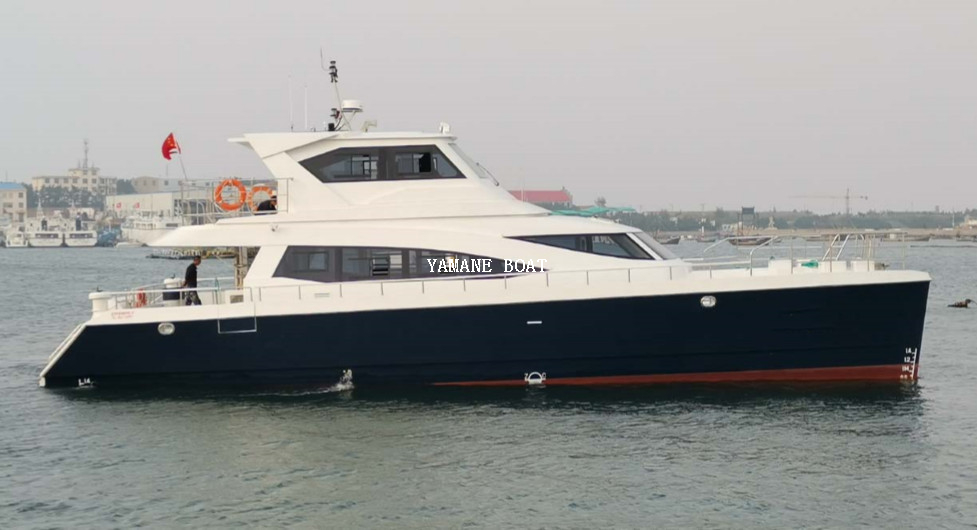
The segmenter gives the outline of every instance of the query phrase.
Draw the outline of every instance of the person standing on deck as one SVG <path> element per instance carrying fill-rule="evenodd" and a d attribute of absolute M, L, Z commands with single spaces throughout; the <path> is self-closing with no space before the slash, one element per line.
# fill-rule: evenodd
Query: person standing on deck
<path fill-rule="evenodd" d="M 257 209 L 258 212 L 273 212 L 277 211 L 277 194 L 272 194 L 270 199 L 264 201 L 260 203 Z"/>
<path fill-rule="evenodd" d="M 194 256 L 191 264 L 187 267 L 185 275 L 185 280 L 183 284 L 183 288 L 188 289 L 195 289 L 197 286 L 197 268 L 201 262 L 200 256 Z M 185 305 L 202 305 L 202 304 L 196 291 L 185 291 Z"/>

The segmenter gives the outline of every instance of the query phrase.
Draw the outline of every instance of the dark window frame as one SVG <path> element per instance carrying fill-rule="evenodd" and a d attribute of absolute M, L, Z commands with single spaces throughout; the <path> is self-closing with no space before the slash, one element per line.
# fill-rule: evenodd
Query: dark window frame
<path fill-rule="evenodd" d="M 635 241 L 629 237 L 628 233 L 598 233 L 594 234 L 552 234 L 521 236 L 514 236 L 509 238 L 536 244 L 596 255 L 624 259 L 652 261 L 662 259 L 648 252 Z M 593 239 L 598 237 L 608 237 L 620 248 L 629 254 L 626 256 L 607 252 L 595 251 Z M 557 244 L 557 239 L 574 238 L 574 247 Z"/>
<path fill-rule="evenodd" d="M 344 147 L 298 161 L 301 166 L 321 182 L 327 184 L 340 184 L 360 182 L 461 179 L 467 178 L 455 163 L 435 144 L 426 144 L 422 145 L 375 146 L 365 147 Z M 359 175 L 350 172 L 351 178 L 329 178 L 325 170 L 343 160 L 358 155 L 370 158 L 369 164 L 375 156 L 376 178 L 371 173 L 368 178 L 355 178 L 366 176 L 365 172 Z M 406 154 L 430 154 L 430 171 L 405 174 L 399 173 L 398 157 Z M 438 165 L 446 165 L 445 172 L 454 175 L 441 175 Z M 420 170 L 420 160 L 416 164 Z"/>
<path fill-rule="evenodd" d="M 325 283 L 368 281 L 427 279 L 451 277 L 474 277 L 505 274 L 503 259 L 472 255 L 460 252 L 430 249 L 390 247 L 334 246 L 318 246 L 290 245 L 285 250 L 272 276 Z M 449 257 L 460 260 L 488 259 L 492 261 L 492 272 L 431 272 L 427 259 L 443 259 Z M 314 254 L 328 252 L 329 269 L 322 271 L 296 269 L 299 262 L 298 256 Z M 352 254 L 356 254 L 352 261 L 361 260 L 369 260 L 367 268 L 369 276 L 363 276 L 363 270 L 356 270 L 357 277 L 346 277 L 355 271 L 346 271 L 347 257 Z M 391 258 L 399 253 L 400 257 L 399 267 L 394 264 Z M 376 258 L 385 258 L 386 264 L 382 263 Z M 377 252 L 382 256 L 373 256 Z"/>

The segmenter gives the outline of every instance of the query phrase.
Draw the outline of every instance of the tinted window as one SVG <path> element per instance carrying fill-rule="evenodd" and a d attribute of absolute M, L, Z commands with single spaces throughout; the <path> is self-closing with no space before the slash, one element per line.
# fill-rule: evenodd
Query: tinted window
<path fill-rule="evenodd" d="M 638 239 L 659 256 L 663 259 L 667 260 L 672 259 L 678 259 L 678 256 L 665 247 L 650 235 L 644 232 L 630 233 L 630 235 Z"/>
<path fill-rule="evenodd" d="M 485 274 L 500 274 L 504 272 L 502 260 L 437 250 L 357 247 L 288 247 L 273 276 L 324 282 L 436 277 L 445 276 L 463 276 Z"/>
<path fill-rule="evenodd" d="M 323 182 L 346 182 L 388 180 L 401 180 L 447 178 L 462 178 L 463 176 L 436 146 L 413 146 L 409 147 L 366 148 L 344 148 L 317 156 L 300 162 L 302 166 Z"/>
<path fill-rule="evenodd" d="M 334 259 L 335 249 L 324 247 L 289 247 L 276 270 L 274 277 L 288 277 L 298 279 L 327 282 L 336 280 Z"/>
<path fill-rule="evenodd" d="M 526 241 L 588 253 L 632 259 L 655 259 L 625 234 L 584 234 L 582 235 L 561 235 L 527 236 L 515 238 Z"/>
<path fill-rule="evenodd" d="M 323 182 L 339 182 L 373 180 L 377 180 L 379 176 L 379 149 L 341 149 L 302 162 L 301 164 Z"/>

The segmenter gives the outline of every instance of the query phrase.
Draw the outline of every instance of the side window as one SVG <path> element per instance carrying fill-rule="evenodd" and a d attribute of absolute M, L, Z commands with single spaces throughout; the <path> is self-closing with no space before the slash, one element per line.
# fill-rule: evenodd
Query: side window
<path fill-rule="evenodd" d="M 372 148 L 342 148 L 298 162 L 323 183 L 328 183 L 388 180 L 405 180 L 451 178 L 464 178 L 457 169 L 437 147 L 433 146 L 424 146 Z"/>
<path fill-rule="evenodd" d="M 466 255 L 447 251 L 415 249 L 353 247 L 288 247 L 273 276 L 322 282 L 351 281 L 459 276 L 503 273 L 503 260 Z"/>
<path fill-rule="evenodd" d="M 532 236 L 517 238 L 524 240 L 567 249 L 588 252 L 588 240 L 590 236 L 578 235 L 554 235 L 552 236 Z"/>
<path fill-rule="evenodd" d="M 286 277 L 298 279 L 325 282 L 336 281 L 335 267 L 333 261 L 335 249 L 328 247 L 289 247 L 286 251 L 274 274 L 275 277 Z"/>
<path fill-rule="evenodd" d="M 396 149 L 393 154 L 395 161 L 395 169 L 396 173 L 393 177 L 399 179 L 434 178 L 453 178 L 462 176 L 458 171 L 438 149 L 431 147 L 425 148 L 404 148 Z"/>
<path fill-rule="evenodd" d="M 593 248 L 593 253 L 596 254 L 620 257 L 631 257 L 630 253 L 619 245 L 610 235 L 599 235 L 592 238 Z"/>
<path fill-rule="evenodd" d="M 403 267 L 403 253 L 402 249 L 353 247 L 342 249 L 342 268 L 341 281 L 357 281 L 378 278 L 388 278 L 392 279 L 405 277 Z"/>
<path fill-rule="evenodd" d="M 295 260 L 295 270 L 299 272 L 318 272 L 329 271 L 330 267 L 329 258 L 330 251 L 326 249 L 317 249 L 309 251 L 301 251 L 296 253 Z"/>
<path fill-rule="evenodd" d="M 378 180 L 380 176 L 380 154 L 378 149 L 359 150 L 355 149 L 342 149 L 337 151 L 328 153 L 300 162 L 303 167 L 314 175 L 322 182 L 341 182 Z"/>
<path fill-rule="evenodd" d="M 646 252 L 625 234 L 615 234 L 611 235 L 598 235 L 592 236 L 593 248 L 593 253 L 601 255 L 629 258 L 650 259 Z"/>
<path fill-rule="evenodd" d="M 514 238 L 530 242 L 577 251 L 601 255 L 633 259 L 655 259 L 645 251 L 625 234 L 584 234 L 582 235 L 560 235 L 528 236 Z"/>

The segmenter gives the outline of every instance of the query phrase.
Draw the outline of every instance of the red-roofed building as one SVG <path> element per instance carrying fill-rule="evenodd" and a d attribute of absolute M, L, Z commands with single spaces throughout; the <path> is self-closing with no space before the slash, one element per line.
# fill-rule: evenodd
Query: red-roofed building
<path fill-rule="evenodd" d="M 564 188 L 560 190 L 510 190 L 509 193 L 513 195 L 517 199 L 539 205 L 553 206 L 563 208 L 571 208 L 573 205 L 572 195 Z"/>

